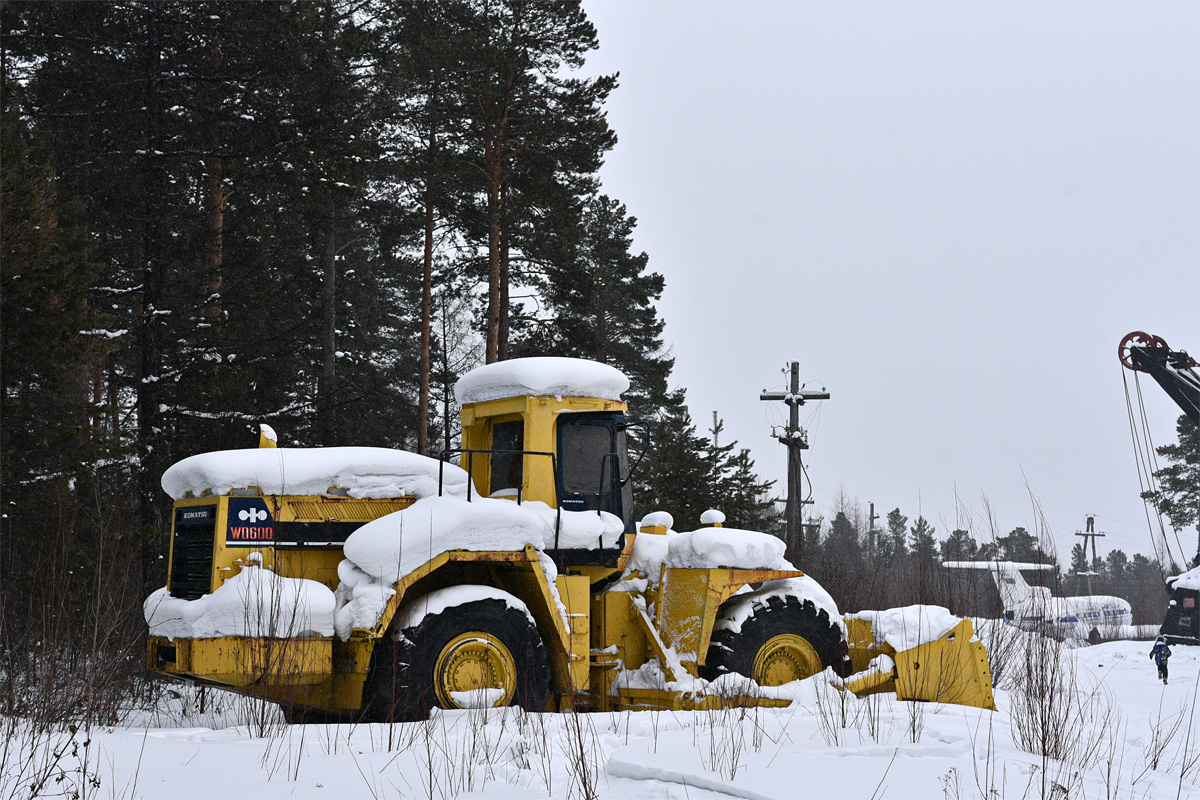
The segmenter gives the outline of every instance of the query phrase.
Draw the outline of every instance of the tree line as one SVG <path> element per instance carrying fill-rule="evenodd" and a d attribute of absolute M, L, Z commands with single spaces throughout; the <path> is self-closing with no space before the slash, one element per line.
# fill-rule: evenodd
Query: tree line
<path fill-rule="evenodd" d="M 165 582 L 169 501 L 158 482 L 169 464 L 197 452 L 255 446 L 260 421 L 274 425 L 285 446 L 367 444 L 435 455 L 458 444 L 452 384 L 478 364 L 531 355 L 579 356 L 611 364 L 631 377 L 630 418 L 641 421 L 635 448 L 646 451 L 638 489 L 646 493 L 683 452 L 664 431 L 687 433 L 685 392 L 668 388 L 673 364 L 656 306 L 665 281 L 632 246 L 636 219 L 600 186 L 599 167 L 617 140 L 604 111 L 618 76 L 580 74 L 598 39 L 578 0 L 449 0 L 437 3 L 359 0 L 170 3 L 117 0 L 109 2 L 4 2 L 0 6 L 3 215 L 0 272 L 0 486 L 0 619 L 7 658 L 21 636 L 134 648 L 143 633 L 140 600 Z M 746 451 L 726 446 L 705 451 L 708 496 L 737 491 L 761 515 L 763 486 Z M 731 519 L 747 526 L 756 520 L 730 506 Z"/>
<path fill-rule="evenodd" d="M 71 653 L 116 649 L 138 664 L 142 598 L 165 582 L 169 502 L 158 482 L 170 463 L 198 452 L 254 446 L 258 422 L 273 424 L 285 446 L 374 444 L 434 455 L 457 444 L 453 382 L 478 364 L 531 355 L 579 356 L 612 364 L 630 376 L 639 509 L 667 509 L 688 530 L 706 508 L 720 508 L 732 527 L 779 531 L 773 484 L 758 477 L 748 451 L 721 439 L 721 422 L 698 433 L 681 388 L 671 386 L 672 359 L 655 306 L 665 282 L 633 244 L 636 218 L 600 185 L 599 167 L 617 140 L 604 112 L 618 75 L 584 76 L 582 69 L 598 38 L 578 0 L 339 0 L 169 3 L 129 0 L 90 2 L 0 2 L 0 167 L 3 184 L 0 266 L 0 619 L 8 678 L 19 673 L 20 639 L 71 642 Z M 858 575 L 872 561 L 836 569 L 845 553 L 863 553 L 863 534 L 852 515 L 814 532 L 814 575 Z M 926 569 L 938 547 L 921 519 L 869 552 Z M 856 608 L 850 583 L 840 601 Z"/>

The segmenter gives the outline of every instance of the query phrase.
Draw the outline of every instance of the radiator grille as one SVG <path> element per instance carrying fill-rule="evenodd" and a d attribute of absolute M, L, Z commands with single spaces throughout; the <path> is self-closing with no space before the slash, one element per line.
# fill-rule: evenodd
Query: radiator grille
<path fill-rule="evenodd" d="M 217 507 L 213 506 L 176 508 L 175 517 L 171 572 L 169 589 L 172 596 L 188 600 L 195 600 L 210 592 Z M 198 511 L 208 511 L 199 515 Z"/>

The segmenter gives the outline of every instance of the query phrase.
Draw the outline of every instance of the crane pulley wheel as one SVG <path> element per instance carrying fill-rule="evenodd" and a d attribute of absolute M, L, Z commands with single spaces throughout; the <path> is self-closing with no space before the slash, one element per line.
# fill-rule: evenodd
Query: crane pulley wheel
<path fill-rule="evenodd" d="M 1118 346 L 1118 354 L 1121 364 L 1128 369 L 1138 371 L 1142 370 L 1141 366 L 1136 359 L 1132 350 L 1134 346 L 1170 349 L 1163 338 L 1140 331 L 1133 331 L 1122 338 Z"/>

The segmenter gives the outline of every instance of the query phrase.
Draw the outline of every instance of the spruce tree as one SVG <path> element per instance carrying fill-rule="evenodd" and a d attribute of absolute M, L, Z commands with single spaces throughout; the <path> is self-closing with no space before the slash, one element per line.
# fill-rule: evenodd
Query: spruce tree
<path fill-rule="evenodd" d="M 888 538 L 891 544 L 890 549 L 892 556 L 897 559 L 903 560 L 908 553 L 907 540 L 907 528 L 908 518 L 900 512 L 898 507 L 887 513 L 886 521 Z"/>
<path fill-rule="evenodd" d="M 1153 472 L 1160 488 L 1142 494 L 1143 498 L 1152 501 L 1160 512 L 1168 517 L 1173 527 L 1179 530 L 1191 525 L 1197 528 L 1197 550 L 1191 566 L 1200 566 L 1200 428 L 1186 415 L 1181 415 L 1177 421 L 1177 443 L 1158 447 L 1157 451 L 1169 464 Z"/>
<path fill-rule="evenodd" d="M 548 268 L 539 293 L 547 309 L 547 318 L 529 327 L 529 338 L 520 345 L 529 354 L 556 355 L 586 358 L 615 366 L 631 378 L 631 388 L 627 396 L 633 418 L 651 415 L 666 402 L 667 378 L 674 362 L 663 350 L 662 335 L 664 324 L 652 303 L 660 298 L 665 282 L 660 274 L 647 271 L 648 255 L 632 253 L 632 239 L 636 221 L 619 202 L 603 195 L 589 200 L 584 214 L 581 240 L 566 262 Z"/>
<path fill-rule="evenodd" d="M 714 490 L 716 471 L 708 455 L 709 442 L 698 433 L 683 399 L 683 391 L 672 394 L 672 402 L 651 425 L 649 449 L 635 477 L 635 498 L 641 515 L 654 511 L 668 511 L 675 520 L 675 529 L 682 531 L 695 529 L 703 512 L 715 506 Z"/>

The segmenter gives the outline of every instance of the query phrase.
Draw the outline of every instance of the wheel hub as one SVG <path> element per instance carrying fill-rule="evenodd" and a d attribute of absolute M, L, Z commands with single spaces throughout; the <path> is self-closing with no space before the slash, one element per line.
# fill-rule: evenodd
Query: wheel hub
<path fill-rule="evenodd" d="M 515 660 L 505 645 L 493 636 L 480 632 L 468 632 L 455 637 L 443 648 L 436 661 L 434 672 L 434 689 L 442 708 L 461 708 L 495 706 L 506 706 L 512 701 L 516 685 L 516 673 Z"/>
<path fill-rule="evenodd" d="M 822 669 L 820 659 L 812 645 L 802 637 L 792 634 L 782 634 L 771 638 L 761 647 L 755 658 L 752 678 L 761 686 L 778 686 L 819 673 Z"/>

